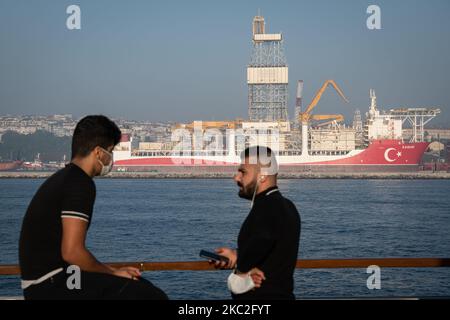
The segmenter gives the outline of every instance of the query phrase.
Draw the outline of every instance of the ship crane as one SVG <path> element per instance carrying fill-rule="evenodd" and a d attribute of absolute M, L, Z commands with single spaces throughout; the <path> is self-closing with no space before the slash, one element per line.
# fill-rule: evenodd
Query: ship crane
<path fill-rule="evenodd" d="M 242 122 L 242 120 L 238 119 L 237 119 L 233 121 L 195 121 L 189 124 L 178 124 L 174 127 L 177 129 L 181 129 L 180 128 L 193 130 L 196 128 L 203 130 L 210 128 L 217 128 L 236 129 Z"/>
<path fill-rule="evenodd" d="M 331 124 L 336 124 L 344 121 L 344 116 L 339 114 L 337 115 L 312 115 L 312 120 L 321 121 L 326 120 L 330 120 L 316 125 L 318 127 L 322 127 Z"/>
<path fill-rule="evenodd" d="M 322 86 L 317 92 L 313 99 L 304 112 L 300 114 L 300 119 L 302 126 L 302 155 L 308 155 L 308 126 L 310 121 L 313 120 L 319 121 L 324 120 L 328 120 L 332 119 L 331 122 L 335 122 L 343 121 L 344 117 L 340 114 L 334 115 L 312 115 L 311 112 L 317 105 L 326 89 L 331 85 L 341 97 L 345 102 L 349 102 L 342 91 L 339 87 L 334 80 L 326 80 Z"/>

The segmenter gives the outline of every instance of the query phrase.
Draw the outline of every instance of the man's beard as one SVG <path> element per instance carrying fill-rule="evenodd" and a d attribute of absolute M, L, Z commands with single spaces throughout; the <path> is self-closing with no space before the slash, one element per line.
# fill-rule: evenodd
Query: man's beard
<path fill-rule="evenodd" d="M 254 180 L 246 186 L 244 186 L 240 183 L 238 181 L 237 185 L 242 188 L 238 190 L 240 191 L 238 193 L 239 197 L 250 200 L 252 200 L 255 190 L 257 186 L 257 180 Z"/>

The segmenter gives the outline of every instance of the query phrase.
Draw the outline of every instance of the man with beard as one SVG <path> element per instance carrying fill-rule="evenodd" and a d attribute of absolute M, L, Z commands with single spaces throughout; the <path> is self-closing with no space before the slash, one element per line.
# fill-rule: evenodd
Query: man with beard
<path fill-rule="evenodd" d="M 277 186 L 277 177 L 278 167 L 275 155 L 269 147 L 256 146 L 248 148 L 242 153 L 240 166 L 234 180 L 239 187 L 239 197 L 252 201 L 252 207 L 240 230 L 237 250 L 223 247 L 216 249 L 217 253 L 228 258 L 229 262 L 217 262 L 215 267 L 235 269 L 228 279 L 228 287 L 232 293 L 233 299 L 295 299 L 293 274 L 296 266 L 300 234 L 300 216 L 294 204 L 289 200 L 283 197 Z"/>

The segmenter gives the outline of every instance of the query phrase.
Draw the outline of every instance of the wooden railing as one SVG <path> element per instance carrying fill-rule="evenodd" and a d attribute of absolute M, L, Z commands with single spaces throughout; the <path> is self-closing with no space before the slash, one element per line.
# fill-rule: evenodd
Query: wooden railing
<path fill-rule="evenodd" d="M 372 265 L 388 268 L 423 268 L 450 267 L 450 258 L 370 258 L 368 259 L 306 259 L 298 260 L 295 268 L 304 269 L 327 269 L 350 268 L 366 268 Z M 138 268 L 142 271 L 202 271 L 215 270 L 214 266 L 205 261 L 190 261 L 186 262 L 121 262 L 109 263 L 107 264 L 114 267 L 133 266 Z M 20 269 L 18 265 L 0 265 L 0 276 L 13 275 L 20 275 Z"/>

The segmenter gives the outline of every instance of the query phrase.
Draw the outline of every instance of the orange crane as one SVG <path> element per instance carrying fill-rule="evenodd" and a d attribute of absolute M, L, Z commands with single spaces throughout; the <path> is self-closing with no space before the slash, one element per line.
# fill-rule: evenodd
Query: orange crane
<path fill-rule="evenodd" d="M 238 127 L 238 125 L 242 123 L 242 119 L 237 119 L 233 121 L 196 121 L 189 124 L 178 124 L 174 127 L 177 128 L 182 128 L 189 129 L 193 130 L 197 126 L 202 129 L 213 128 L 219 128 L 234 129 Z"/>
<path fill-rule="evenodd" d="M 318 127 L 326 126 L 326 125 L 334 123 L 343 122 L 344 120 L 344 116 L 340 114 L 334 115 L 313 115 L 311 116 L 311 120 L 319 121 L 328 120 L 330 120 L 325 122 L 315 125 Z"/>
<path fill-rule="evenodd" d="M 343 121 L 344 117 L 340 114 L 336 115 L 311 115 L 312 110 L 316 107 L 322 96 L 325 91 L 329 85 L 333 86 L 337 93 L 342 97 L 344 101 L 349 102 L 342 91 L 339 87 L 334 80 L 327 80 L 318 91 L 311 102 L 308 106 L 306 110 L 300 115 L 300 119 L 302 123 L 306 122 L 307 123 L 311 120 L 323 120 L 334 119 L 337 121 Z"/>
<path fill-rule="evenodd" d="M 343 99 L 344 101 L 349 102 L 342 91 L 339 87 L 334 80 L 326 80 L 322 86 L 318 91 L 311 102 L 303 113 L 300 114 L 300 119 L 302 126 L 302 155 L 308 156 L 308 125 L 311 120 L 315 120 L 319 121 L 324 120 L 328 120 L 333 119 L 327 123 L 330 123 L 335 121 L 339 122 L 344 120 L 343 116 L 339 114 L 333 115 L 311 115 L 312 110 L 316 107 L 327 87 L 331 85 Z"/>

